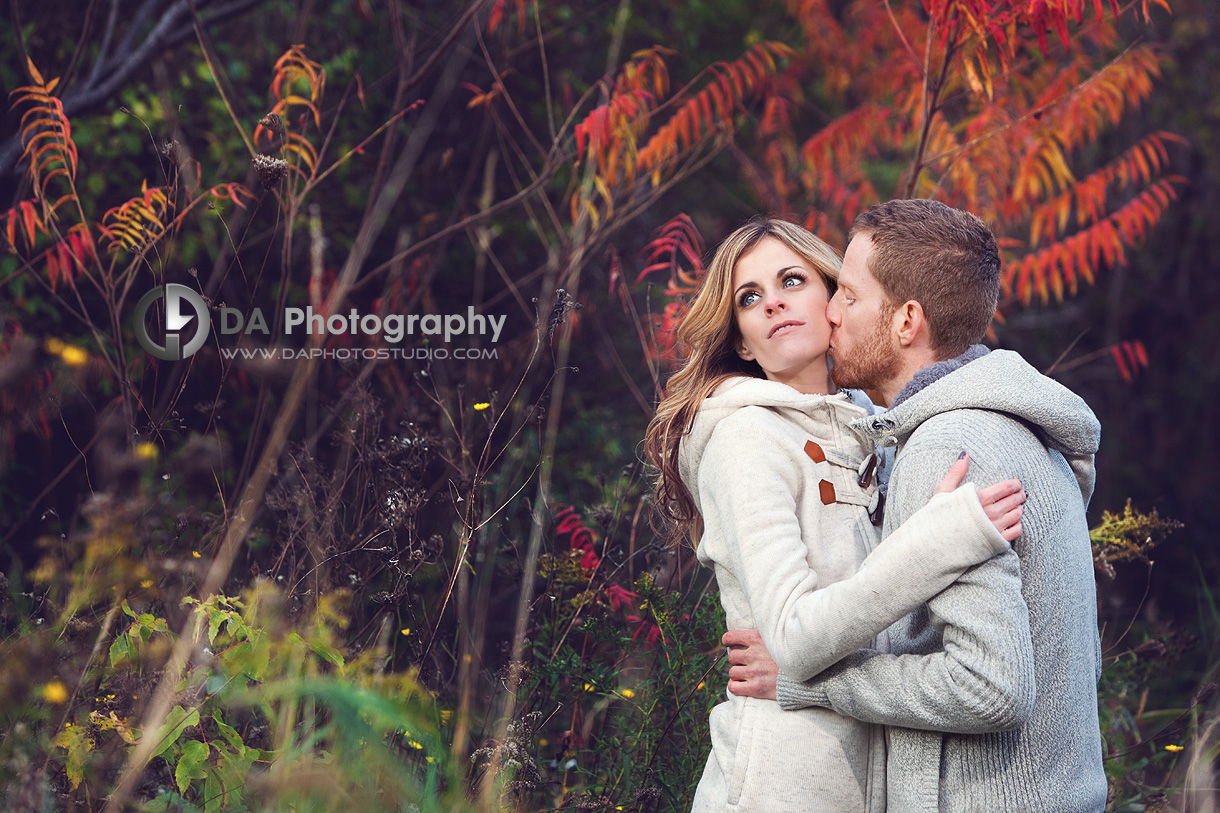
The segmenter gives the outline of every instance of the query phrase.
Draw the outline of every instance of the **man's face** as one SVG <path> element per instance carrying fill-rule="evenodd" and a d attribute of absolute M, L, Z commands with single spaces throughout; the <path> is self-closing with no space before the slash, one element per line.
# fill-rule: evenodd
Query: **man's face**
<path fill-rule="evenodd" d="M 874 250 L 871 236 L 861 233 L 853 238 L 846 251 L 839 278 L 839 287 L 827 306 L 827 317 L 831 327 L 830 354 L 834 362 L 832 377 L 838 387 L 881 390 L 899 374 L 900 362 L 891 329 L 892 310 L 880 284 L 869 270 L 868 262 Z"/>

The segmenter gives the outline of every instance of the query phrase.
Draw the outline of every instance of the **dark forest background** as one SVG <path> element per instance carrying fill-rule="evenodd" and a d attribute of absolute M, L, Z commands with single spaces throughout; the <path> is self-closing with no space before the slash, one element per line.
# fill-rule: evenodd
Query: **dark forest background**
<path fill-rule="evenodd" d="M 640 441 L 676 353 L 666 334 L 720 237 L 760 211 L 803 221 L 839 248 L 854 212 L 889 196 L 932 195 L 981 212 L 1000 233 L 1012 277 L 991 344 L 1015 350 L 1084 397 L 1103 424 L 1091 510 L 1107 666 L 1100 690 L 1112 810 L 1203 809 L 1214 798 L 1220 559 L 1211 526 L 1220 453 L 1215 398 L 1220 386 L 1220 237 L 1212 222 L 1220 206 L 1220 8 L 1207 1 L 1066 3 L 1067 16 L 1036 17 L 1038 3 L 872 2 L 411 2 L 13 0 L 1 14 L 0 81 L 10 104 L 0 132 L 0 640 L 0 794 L 9 809 L 585 809 L 685 810 L 707 751 L 706 712 L 724 692 L 716 593 L 688 550 L 668 551 L 653 523 Z M 403 348 L 495 350 L 477 361 L 225 359 L 240 337 L 215 335 L 189 360 L 157 362 L 137 345 L 130 314 L 142 294 L 165 281 L 200 290 L 212 308 L 260 309 L 272 321 L 288 306 L 366 312 L 504 315 L 500 341 L 408 337 Z M 1086 181 L 1110 166 L 1104 212 L 1141 211 L 1099 238 L 1085 215 Z M 253 333 L 239 346 L 346 349 L 385 346 L 363 336 L 281 340 Z M 1055 251 L 1091 234 L 1095 254 L 1071 268 Z"/>

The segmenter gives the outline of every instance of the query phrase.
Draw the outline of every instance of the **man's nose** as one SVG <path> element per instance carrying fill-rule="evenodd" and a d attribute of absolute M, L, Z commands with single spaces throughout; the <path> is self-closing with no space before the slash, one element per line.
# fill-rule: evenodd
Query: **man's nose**
<path fill-rule="evenodd" d="M 829 300 L 826 311 L 826 316 L 829 323 L 834 327 L 838 327 L 841 322 L 841 315 L 838 303 L 838 297 L 837 294 Z"/>

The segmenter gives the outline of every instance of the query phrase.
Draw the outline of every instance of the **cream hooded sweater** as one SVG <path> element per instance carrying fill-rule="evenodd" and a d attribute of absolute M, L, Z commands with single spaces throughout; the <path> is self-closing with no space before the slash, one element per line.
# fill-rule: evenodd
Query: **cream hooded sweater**
<path fill-rule="evenodd" d="M 680 450 L 680 473 L 705 523 L 697 557 L 714 569 L 729 628 L 756 628 L 783 672 L 800 680 L 815 675 L 862 645 L 947 586 L 968 568 L 1010 550 L 984 513 L 972 485 L 935 497 L 881 544 L 867 511 L 876 499 L 877 484 L 858 485 L 858 467 L 874 449 L 871 440 L 848 425 L 873 411 L 865 398 L 853 403 L 847 395 L 806 395 L 777 382 L 744 377 L 727 380 L 702 405 Z M 710 715 L 712 750 L 696 793 L 694 811 L 833 811 L 839 813 L 885 810 L 883 730 L 820 707 L 785 713 L 776 702 L 729 695 Z"/>

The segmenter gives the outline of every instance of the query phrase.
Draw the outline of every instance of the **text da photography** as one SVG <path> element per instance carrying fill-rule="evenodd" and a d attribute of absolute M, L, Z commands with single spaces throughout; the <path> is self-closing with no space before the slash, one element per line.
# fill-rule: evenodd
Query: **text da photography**
<path fill-rule="evenodd" d="M 447 344 L 457 337 L 490 335 L 492 343 L 497 342 L 506 319 L 505 315 L 494 316 L 477 314 L 473 307 L 469 307 L 466 314 L 390 314 L 383 317 L 376 314 L 360 314 L 354 307 L 347 314 L 337 313 L 328 315 L 314 312 L 312 305 L 304 308 L 290 307 L 284 309 L 283 329 L 284 335 L 357 335 L 380 336 L 388 343 L 396 344 L 413 335 L 440 336 Z M 254 307 L 247 316 L 240 309 L 224 307 L 220 309 L 220 334 L 229 335 L 240 333 L 270 335 L 271 331 L 261 309 Z"/>

